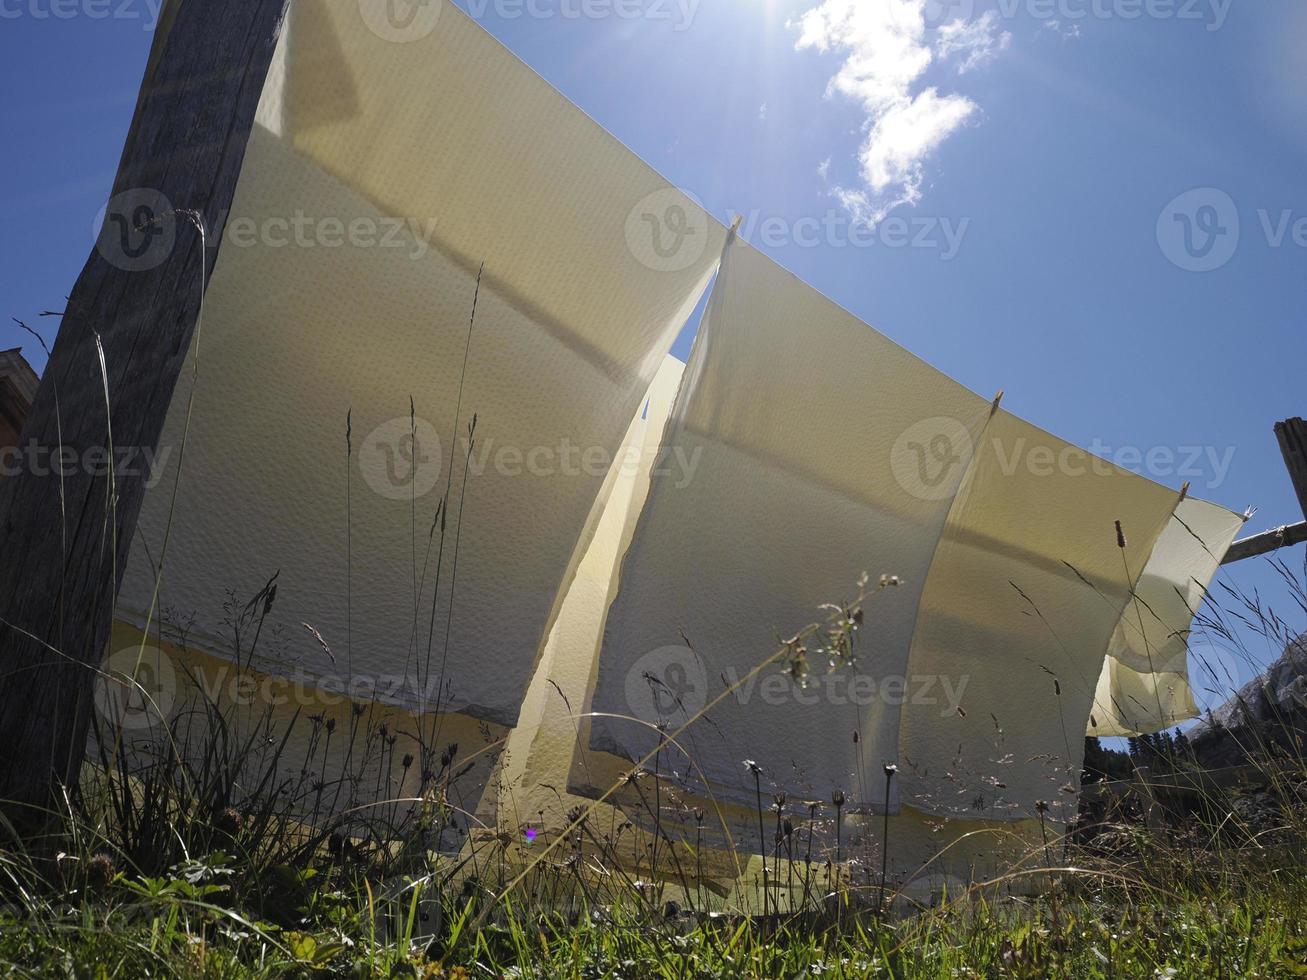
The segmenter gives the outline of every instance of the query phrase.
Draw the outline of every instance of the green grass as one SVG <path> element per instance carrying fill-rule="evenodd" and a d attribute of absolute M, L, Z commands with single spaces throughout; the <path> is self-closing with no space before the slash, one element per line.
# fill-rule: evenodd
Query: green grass
<path fill-rule="evenodd" d="M 1254 838 L 1202 847 L 1132 825 L 1129 861 L 1072 848 L 1066 853 L 1075 866 L 1047 872 L 1052 885 L 1036 898 L 1013 897 L 999 884 L 947 898 L 933 909 L 880 918 L 849 895 L 833 896 L 794 916 L 689 915 L 631 889 L 597 893 L 583 887 L 563 888 L 580 874 L 567 864 L 535 868 L 526 887 L 499 898 L 491 885 L 433 857 L 429 874 L 378 881 L 367 863 L 339 860 L 328 847 L 298 867 L 259 863 L 237 833 L 232 850 L 185 861 L 157 876 L 136 874 L 102 851 L 0 852 L 6 904 L 0 915 L 0 961 L 11 975 L 87 977 L 148 976 L 225 977 L 676 977 L 1226 977 L 1307 975 L 1307 871 L 1302 837 L 1286 829 L 1267 847 Z M 59 831 L 68 846 L 105 844 L 71 822 Z"/>
<path fill-rule="evenodd" d="M 470 820 L 449 802 L 465 761 L 456 748 L 421 740 L 411 764 L 423 774 L 416 795 L 377 804 L 379 773 L 394 772 L 396 736 L 361 706 L 338 725 L 319 716 L 296 718 L 312 730 L 304 760 L 281 758 L 287 740 L 257 710 L 200 698 L 175 722 L 162 720 L 147 752 L 103 733 L 80 782 L 38 831 L 19 834 L 0 818 L 0 970 L 4 975 L 78 977 L 519 977 L 523 978 L 916 977 L 1234 978 L 1307 976 L 1307 764 L 1297 735 L 1249 747 L 1247 763 L 1259 793 L 1224 785 L 1186 756 L 1154 761 L 1160 777 L 1139 813 L 1141 798 L 1109 804 L 1096 836 L 1079 827 L 1074 843 L 1054 830 L 1007 875 L 920 907 L 901 895 L 882 910 L 879 875 L 830 874 L 825 861 L 840 856 L 839 806 L 822 814 L 823 853 L 810 852 L 814 828 L 808 821 L 801 899 L 769 904 L 792 912 L 752 915 L 706 892 L 663 828 L 656 801 L 649 811 L 664 862 L 634 860 L 630 842 L 569 813 L 567 830 L 529 848 L 501 825 L 469 835 Z M 252 662 L 272 596 L 270 583 L 253 603 L 236 605 L 236 665 Z M 1243 620 L 1262 623 L 1273 649 L 1297 633 L 1248 602 Z M 349 746 L 342 773 L 326 771 L 331 739 Z M 862 616 L 837 608 L 840 637 L 851 636 Z M 1238 634 L 1213 618 L 1206 627 L 1236 641 Z M 775 894 L 785 879 L 772 855 Z M 763 664 L 778 669 L 788 646 Z"/>

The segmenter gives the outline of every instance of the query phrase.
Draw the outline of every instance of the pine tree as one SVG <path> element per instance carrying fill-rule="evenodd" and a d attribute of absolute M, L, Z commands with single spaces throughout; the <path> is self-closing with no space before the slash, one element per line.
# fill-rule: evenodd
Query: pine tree
<path fill-rule="evenodd" d="M 1185 734 L 1182 730 L 1177 730 L 1175 741 L 1175 750 L 1178 759 L 1182 761 L 1189 761 L 1192 757 L 1192 748 Z"/>

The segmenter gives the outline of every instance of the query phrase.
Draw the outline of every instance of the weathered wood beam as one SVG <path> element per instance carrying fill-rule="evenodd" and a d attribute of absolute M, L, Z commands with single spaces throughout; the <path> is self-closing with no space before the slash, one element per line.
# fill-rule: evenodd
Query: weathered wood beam
<path fill-rule="evenodd" d="M 1292 418 L 1274 424 L 1274 430 L 1303 513 L 1307 518 L 1307 423 L 1301 418 Z M 1283 526 L 1234 542 L 1221 564 L 1226 565 L 1275 551 L 1307 540 L 1307 522 Z"/>
<path fill-rule="evenodd" d="M 1221 564 L 1227 565 L 1250 558 L 1266 554 L 1307 540 L 1307 521 L 1293 525 L 1283 526 L 1237 541 L 1231 546 Z"/>
<path fill-rule="evenodd" d="M 70 294 L 64 319 L 19 444 L 26 450 L 22 471 L 0 482 L 0 799 L 0 809 L 21 829 L 39 826 L 55 786 L 75 783 L 82 763 L 97 672 L 109 638 L 117 585 L 134 533 L 147 475 L 143 466 L 110 468 L 108 460 L 155 447 L 195 328 L 202 268 L 212 269 L 288 0 L 169 0 L 159 22 L 101 235 Z M 210 246 L 202 255 L 197 227 L 174 209 L 202 215 Z"/>

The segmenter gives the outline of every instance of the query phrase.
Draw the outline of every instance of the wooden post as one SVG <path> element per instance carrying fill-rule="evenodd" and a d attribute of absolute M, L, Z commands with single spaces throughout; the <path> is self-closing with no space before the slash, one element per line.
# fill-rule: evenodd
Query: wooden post
<path fill-rule="evenodd" d="M 0 801 L 0 809 L 22 832 L 40 826 L 58 784 L 75 784 L 82 764 L 97 672 L 109 638 L 117 585 L 132 540 L 148 473 L 139 461 L 142 450 L 154 452 L 196 322 L 202 268 L 211 271 L 288 0 L 168 0 L 162 12 L 99 240 L 73 288 L 49 362 L 20 439 L 21 472 L 0 481 Z M 206 226 L 208 249 L 202 253 L 198 228 L 182 211 L 193 212 Z M 123 465 L 129 451 L 137 465 Z"/>
<path fill-rule="evenodd" d="M 1307 518 L 1307 423 L 1299 416 L 1275 424 L 1275 431 L 1285 462 L 1290 474 L 1304 518 Z"/>
<path fill-rule="evenodd" d="M 1307 423 L 1301 418 L 1292 418 L 1275 424 L 1274 429 L 1278 441 L 1303 514 L 1307 519 Z M 1296 524 L 1283 526 L 1234 542 L 1221 563 L 1226 565 L 1268 553 L 1307 540 L 1307 521 Z"/>

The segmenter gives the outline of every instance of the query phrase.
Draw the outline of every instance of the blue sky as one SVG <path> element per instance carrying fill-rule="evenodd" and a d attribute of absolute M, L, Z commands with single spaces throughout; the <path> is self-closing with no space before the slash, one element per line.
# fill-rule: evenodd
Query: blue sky
<path fill-rule="evenodd" d="M 723 220 L 742 213 L 746 236 L 811 284 L 980 394 L 1006 390 L 1005 408 L 1174 487 L 1188 478 L 1195 494 L 1237 509 L 1256 505 L 1250 532 L 1301 518 L 1270 429 L 1274 420 L 1305 413 L 1307 217 L 1307 5 L 1295 0 L 888 0 L 884 11 L 870 1 L 806 0 L 459 0 L 483 25 L 610 131 Z M 38 313 L 60 308 L 93 243 L 91 225 L 109 190 L 147 53 L 154 16 L 145 0 L 0 0 L 0 125 L 6 151 L 0 158 L 1 348 L 22 345 L 39 370 L 44 357 L 8 317 L 21 317 L 52 338 L 57 322 Z M 1259 588 L 1288 615 L 1288 599 L 1263 561 L 1223 572 L 1234 585 Z M 853 219 L 880 220 L 868 243 L 849 244 Z"/>

